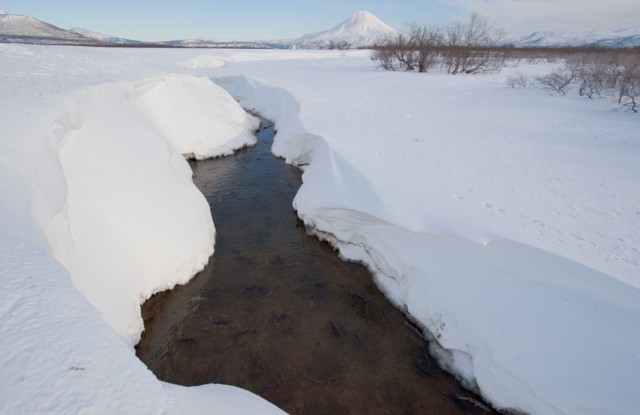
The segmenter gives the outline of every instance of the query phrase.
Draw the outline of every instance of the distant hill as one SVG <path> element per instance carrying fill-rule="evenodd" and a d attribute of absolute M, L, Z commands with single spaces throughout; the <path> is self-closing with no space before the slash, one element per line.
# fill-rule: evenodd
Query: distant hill
<path fill-rule="evenodd" d="M 80 45 L 99 45 L 104 43 L 104 42 L 69 31 L 31 17 L 27 16 L 9 14 L 0 9 L 0 42 L 5 43 L 24 43 L 47 44 Z"/>
<path fill-rule="evenodd" d="M 161 42 L 168 45 L 186 47 L 211 47 L 262 48 L 299 48 L 316 49 L 327 48 L 334 45 L 346 44 L 353 48 L 364 48 L 372 46 L 376 41 L 387 36 L 399 34 L 397 30 L 384 23 L 374 15 L 366 11 L 357 11 L 348 19 L 328 30 L 305 35 L 299 38 L 270 41 L 243 41 L 220 39 L 198 39 L 176 40 Z"/>
<path fill-rule="evenodd" d="M 332 44 L 346 43 L 355 48 L 365 48 L 371 46 L 384 37 L 398 35 L 398 31 L 385 23 L 371 13 L 363 10 L 356 12 L 348 19 L 336 26 L 328 30 L 309 34 L 303 36 L 299 39 L 293 41 L 292 45 L 305 48 L 325 48 Z"/>
<path fill-rule="evenodd" d="M 292 47 L 287 41 L 246 41 L 227 39 L 197 39 L 188 39 L 165 41 L 160 43 L 165 45 L 177 47 L 204 48 L 231 48 L 254 49 L 284 49 Z"/>
<path fill-rule="evenodd" d="M 165 46 L 178 47 L 271 49 L 296 48 L 319 49 L 335 46 L 348 45 L 352 48 L 369 48 L 377 41 L 385 37 L 398 35 L 398 31 L 380 20 L 374 15 L 364 10 L 355 12 L 351 17 L 329 30 L 308 34 L 299 38 L 268 41 L 243 41 L 228 39 L 186 39 L 152 43 L 106 35 L 82 28 L 66 30 L 29 16 L 15 15 L 0 10 L 0 43 L 18 43 L 107 46 L 111 45 L 136 46 Z M 629 28 L 618 30 L 600 30 L 588 29 L 572 31 L 540 31 L 523 36 L 506 38 L 501 44 L 523 47 L 554 47 L 577 46 L 626 47 L 640 47 L 640 28 Z"/>
<path fill-rule="evenodd" d="M 142 41 L 129 39 L 108 35 L 93 31 L 83 28 L 72 28 L 68 30 L 86 37 L 98 40 L 104 42 L 112 44 L 129 45 L 141 45 L 147 43 Z"/>
<path fill-rule="evenodd" d="M 629 28 L 618 30 L 587 29 L 571 31 L 548 31 L 534 32 L 525 36 L 508 38 L 502 43 L 509 44 L 521 47 L 552 47 L 575 46 L 627 47 L 636 47 L 640 46 L 640 28 Z"/>

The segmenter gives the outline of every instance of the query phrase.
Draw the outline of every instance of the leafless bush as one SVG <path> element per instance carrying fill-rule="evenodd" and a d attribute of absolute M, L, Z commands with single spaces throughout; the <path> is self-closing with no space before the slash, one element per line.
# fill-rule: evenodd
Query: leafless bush
<path fill-rule="evenodd" d="M 401 33 L 393 37 L 387 38 L 382 42 L 374 46 L 371 58 L 378 61 L 380 66 L 384 69 L 393 71 L 400 70 L 408 71 L 415 70 L 419 72 L 426 72 L 437 60 L 439 53 L 439 48 L 442 43 L 442 34 L 440 28 L 436 26 L 426 26 L 415 24 L 411 24 L 407 29 L 406 33 Z"/>
<path fill-rule="evenodd" d="M 449 74 L 456 74 L 460 73 L 467 74 L 499 72 L 502 68 L 507 57 L 497 46 L 498 42 L 504 35 L 478 13 L 473 13 L 466 22 L 457 22 L 449 26 L 446 31 L 446 48 L 443 64 Z"/>
<path fill-rule="evenodd" d="M 381 69 L 392 71 L 408 71 L 413 70 L 416 66 L 413 47 L 410 42 L 410 37 L 400 32 L 397 36 L 388 37 L 373 47 L 371 58 L 373 60 L 377 60 Z"/>
<path fill-rule="evenodd" d="M 618 81 L 618 102 L 628 107 L 630 111 L 637 112 L 638 100 L 640 97 L 640 53 L 625 57 Z"/>
<path fill-rule="evenodd" d="M 637 113 L 640 96 L 640 50 L 634 49 L 619 49 L 591 48 L 580 52 L 572 53 L 565 58 L 564 66 L 555 69 L 552 73 L 537 78 L 538 82 L 544 87 L 558 92 L 565 95 L 571 85 L 576 84 L 580 95 L 590 98 L 597 96 L 615 96 L 620 104 L 632 111 Z"/>
<path fill-rule="evenodd" d="M 345 41 L 337 41 L 331 40 L 328 46 L 328 49 L 333 50 L 335 49 L 340 50 L 347 50 L 351 49 L 351 45 L 349 42 Z"/>
<path fill-rule="evenodd" d="M 567 93 L 568 88 L 571 84 L 575 77 L 574 73 L 563 68 L 557 68 L 547 75 L 543 75 L 536 78 L 537 82 L 543 87 L 550 90 L 558 92 L 564 95 Z"/>
<path fill-rule="evenodd" d="M 512 75 L 507 78 L 507 83 L 511 88 L 518 89 L 522 89 L 529 88 L 531 83 L 528 77 L 524 73 L 517 71 Z"/>
<path fill-rule="evenodd" d="M 428 26 L 413 24 L 408 27 L 406 34 L 402 34 L 386 39 L 373 47 L 371 58 L 379 62 L 380 67 L 386 70 L 397 70 L 427 72 L 433 65 L 440 64 L 449 74 L 468 74 L 498 72 L 503 66 L 510 52 L 508 48 L 497 47 L 501 35 L 487 20 L 475 12 L 466 22 L 458 22 L 444 29 L 437 26 Z"/>
<path fill-rule="evenodd" d="M 442 30 L 437 26 L 426 26 L 414 24 L 409 27 L 409 45 L 414 51 L 414 57 L 415 63 L 419 72 L 427 72 L 428 68 L 436 63 L 439 55 L 439 48 L 443 42 L 443 37 Z"/>
<path fill-rule="evenodd" d="M 591 99 L 595 95 L 602 95 L 607 89 L 611 88 L 615 85 L 618 71 L 615 52 L 606 53 L 604 51 L 601 53 L 585 52 L 577 53 L 567 57 L 565 66 L 567 71 L 574 73 L 578 86 L 578 91 L 581 96 L 585 96 Z"/>
<path fill-rule="evenodd" d="M 379 67 L 385 70 L 390 71 L 397 71 L 397 66 L 394 53 L 392 49 L 392 44 L 393 40 L 390 38 L 388 38 L 383 41 L 375 45 L 372 49 L 371 56 L 371 60 L 378 61 Z"/>

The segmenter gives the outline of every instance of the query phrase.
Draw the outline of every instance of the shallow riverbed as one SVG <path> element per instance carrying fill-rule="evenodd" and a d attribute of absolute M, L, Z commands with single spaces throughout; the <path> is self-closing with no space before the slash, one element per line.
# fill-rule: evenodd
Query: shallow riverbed
<path fill-rule="evenodd" d="M 154 296 L 143 305 L 145 331 L 137 349 L 138 355 L 161 380 L 184 385 L 196 385 L 213 382 L 236 385 L 257 393 L 292 414 L 443 414 L 492 413 L 478 397 L 461 387 L 453 377 L 442 371 L 428 353 L 428 345 L 419 332 L 377 289 L 368 271 L 362 265 L 342 262 L 330 246 L 308 235 L 292 209 L 291 202 L 301 182 L 301 172 L 270 155 L 270 148 L 274 132 L 271 124 L 263 119 L 257 145 L 225 158 L 193 162 L 194 181 L 209 201 L 217 231 L 215 254 L 207 267 L 187 285 Z"/>

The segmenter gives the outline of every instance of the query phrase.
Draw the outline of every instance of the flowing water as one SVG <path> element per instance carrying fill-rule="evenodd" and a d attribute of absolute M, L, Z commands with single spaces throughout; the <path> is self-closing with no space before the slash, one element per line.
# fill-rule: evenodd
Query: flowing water
<path fill-rule="evenodd" d="M 184 385 L 222 383 L 236 385 L 259 394 L 291 414 L 484 414 L 492 412 L 477 396 L 461 387 L 453 377 L 441 370 L 428 352 L 428 346 L 417 328 L 378 291 L 368 271 L 362 265 L 342 262 L 330 246 L 307 234 L 290 204 L 301 182 L 301 172 L 270 155 L 270 148 L 274 132 L 271 124 L 263 119 L 257 145 L 225 158 L 193 162 L 194 181 L 209 201 L 217 231 L 215 254 L 207 267 L 187 285 L 155 295 L 142 306 L 146 330 L 137 348 L 138 357 L 163 381 Z"/>

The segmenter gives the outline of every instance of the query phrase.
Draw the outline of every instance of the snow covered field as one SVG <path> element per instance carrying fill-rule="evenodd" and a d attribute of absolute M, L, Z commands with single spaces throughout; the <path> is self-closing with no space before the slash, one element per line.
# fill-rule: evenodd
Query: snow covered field
<path fill-rule="evenodd" d="M 216 408 L 226 413 L 280 413 L 276 408 L 249 393 L 221 385 L 186 388 L 162 384 L 136 359 L 132 346 L 142 330 L 139 303 L 154 292 L 186 281 L 206 263 L 215 233 L 205 200 L 190 182 L 190 171 L 181 154 L 203 157 L 227 153 L 254 140 L 249 133 L 256 123 L 221 89 L 206 78 L 212 77 L 244 105 L 275 121 L 278 132 L 273 151 L 293 163 L 306 165 L 303 185 L 294 202 L 300 216 L 320 236 L 334 242 L 344 257 L 367 262 L 388 297 L 424 325 L 442 347 L 437 353 L 497 406 L 544 414 L 634 414 L 640 405 L 636 391 L 640 381 L 640 162 L 640 116 L 617 110 L 613 101 L 555 96 L 539 89 L 514 90 L 504 80 L 515 70 L 531 74 L 549 71 L 547 65 L 520 66 L 489 77 L 379 72 L 366 52 L 105 49 L 0 45 L 1 215 L 0 368 L 0 408 L 15 413 L 195 413 Z"/>

